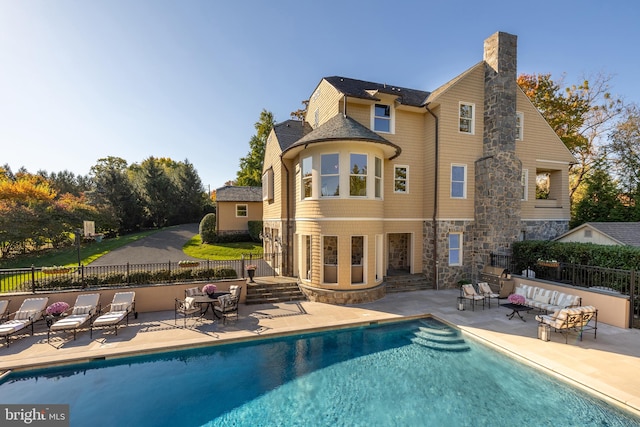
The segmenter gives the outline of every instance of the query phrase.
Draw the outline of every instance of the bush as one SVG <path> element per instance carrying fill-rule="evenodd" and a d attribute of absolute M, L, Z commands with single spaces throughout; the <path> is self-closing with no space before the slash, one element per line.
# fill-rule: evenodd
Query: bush
<path fill-rule="evenodd" d="M 247 242 L 252 241 L 252 237 L 248 234 L 242 233 L 234 234 L 228 234 L 220 235 L 216 236 L 212 243 L 226 243 Z"/>
<path fill-rule="evenodd" d="M 251 238 L 252 241 L 256 242 L 260 242 L 260 233 L 262 232 L 263 226 L 263 221 L 248 221 L 248 226 L 249 234 Z"/>
<path fill-rule="evenodd" d="M 201 221 L 199 227 L 199 233 L 203 244 L 204 243 L 214 243 L 216 238 L 216 216 L 214 213 L 210 213 L 205 215 Z"/>

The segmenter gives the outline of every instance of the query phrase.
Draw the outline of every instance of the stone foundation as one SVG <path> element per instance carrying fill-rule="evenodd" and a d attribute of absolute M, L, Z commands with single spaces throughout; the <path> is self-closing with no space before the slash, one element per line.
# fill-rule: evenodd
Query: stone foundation
<path fill-rule="evenodd" d="M 381 285 L 374 288 L 348 290 L 326 289 L 314 287 L 299 283 L 299 287 L 306 296 L 309 301 L 340 305 L 351 304 L 358 304 L 371 302 L 383 298 L 386 294 L 386 289 L 385 285 Z"/>

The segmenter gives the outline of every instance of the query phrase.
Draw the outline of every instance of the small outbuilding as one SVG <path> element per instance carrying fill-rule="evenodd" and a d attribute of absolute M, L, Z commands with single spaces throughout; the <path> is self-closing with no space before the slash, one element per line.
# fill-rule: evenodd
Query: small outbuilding
<path fill-rule="evenodd" d="M 624 245 L 640 247 L 640 222 L 587 222 L 566 232 L 553 240 L 560 242 L 569 242 L 590 243 L 602 245 Z"/>

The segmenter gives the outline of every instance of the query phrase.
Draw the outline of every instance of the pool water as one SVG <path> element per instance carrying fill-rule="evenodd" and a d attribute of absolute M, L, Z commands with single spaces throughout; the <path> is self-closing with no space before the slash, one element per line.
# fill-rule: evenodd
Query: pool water
<path fill-rule="evenodd" d="M 94 362 L 63 369 L 48 369 L 10 375 L 0 386 L 0 403 L 70 404 L 71 426 L 113 426 L 117 425 L 158 426 L 497 426 L 525 425 L 530 426 L 638 426 L 640 420 L 471 340 L 463 338 L 459 332 L 433 319 L 413 321 L 318 333 L 109 361 Z"/>

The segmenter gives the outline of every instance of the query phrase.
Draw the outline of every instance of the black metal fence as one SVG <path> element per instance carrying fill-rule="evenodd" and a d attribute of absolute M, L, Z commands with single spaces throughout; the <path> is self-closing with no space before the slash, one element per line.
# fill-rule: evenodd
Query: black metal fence
<path fill-rule="evenodd" d="M 0 269 L 0 293 L 19 292 L 32 292 L 58 290 L 84 289 L 103 286 L 119 287 L 144 284 L 179 282 L 184 281 L 205 281 L 248 277 L 247 266 L 255 266 L 255 277 L 275 275 L 275 272 L 262 256 L 249 255 L 240 259 L 219 261 L 208 260 L 196 261 L 188 265 L 183 262 L 171 262 L 140 264 L 131 264 L 100 266 L 86 266 L 64 267 L 56 269 L 36 267 L 11 269 Z"/>
<path fill-rule="evenodd" d="M 633 327 L 640 328 L 640 271 L 616 269 L 551 261 L 539 261 L 531 264 L 508 255 L 490 254 L 490 265 L 505 268 L 515 274 L 551 281 L 573 286 L 596 289 L 600 291 L 609 292 L 629 296 L 632 309 L 630 323 Z"/>

